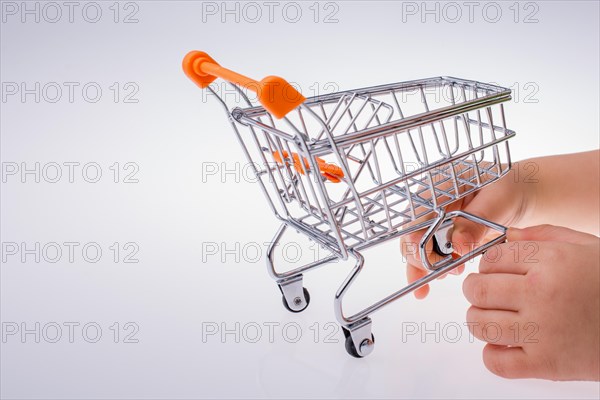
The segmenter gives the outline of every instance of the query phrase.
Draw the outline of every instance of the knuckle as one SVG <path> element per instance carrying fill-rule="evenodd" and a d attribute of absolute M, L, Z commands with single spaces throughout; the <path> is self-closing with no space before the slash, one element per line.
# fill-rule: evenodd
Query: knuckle
<path fill-rule="evenodd" d="M 486 257 L 485 256 L 481 257 L 479 264 L 479 271 L 482 272 L 488 271 L 492 268 L 490 268 L 490 263 Z"/>
<path fill-rule="evenodd" d="M 479 313 L 477 312 L 477 308 L 473 306 L 470 306 L 467 311 L 466 316 L 466 320 L 469 324 L 469 328 L 473 334 L 475 329 L 474 325 L 480 325 Z"/>
<path fill-rule="evenodd" d="M 539 228 L 541 228 L 541 232 L 546 234 L 551 235 L 561 230 L 562 229 L 557 226 L 556 226 L 549 224 L 544 224 Z"/>
<path fill-rule="evenodd" d="M 531 293 L 535 293 L 539 290 L 542 283 L 543 279 L 542 273 L 546 271 L 530 270 L 525 276 L 524 284 L 525 288 L 522 292 L 523 296 L 530 297 Z"/>
<path fill-rule="evenodd" d="M 555 381 L 561 380 L 561 374 L 559 373 L 559 369 L 557 364 L 555 360 L 551 358 L 546 358 L 542 364 L 543 378 Z"/>
<path fill-rule="evenodd" d="M 559 245 L 555 245 L 557 246 L 548 246 L 544 248 L 544 257 L 545 259 L 554 260 L 564 260 L 564 256 L 565 256 L 563 248 Z"/>
<path fill-rule="evenodd" d="M 504 262 L 509 251 L 506 243 L 502 243 L 493 246 L 486 250 L 481 258 L 479 268 L 480 266 L 480 270 L 492 270 L 495 264 Z"/>
<path fill-rule="evenodd" d="M 489 288 L 488 284 L 484 281 L 480 279 L 476 279 L 471 285 L 470 295 L 474 304 L 479 305 L 485 304 L 488 298 L 489 292 Z"/>
<path fill-rule="evenodd" d="M 493 353 L 484 349 L 483 356 L 483 360 L 484 364 L 489 371 L 498 376 L 505 378 L 510 378 L 514 376 L 514 371 L 512 371 L 509 365 L 507 365 L 506 361 L 498 357 Z"/>
<path fill-rule="evenodd" d="M 470 273 L 464 280 L 462 285 L 463 293 L 467 299 L 468 300 L 470 300 L 470 296 L 472 291 L 472 287 L 473 281 L 475 278 L 476 273 Z"/>

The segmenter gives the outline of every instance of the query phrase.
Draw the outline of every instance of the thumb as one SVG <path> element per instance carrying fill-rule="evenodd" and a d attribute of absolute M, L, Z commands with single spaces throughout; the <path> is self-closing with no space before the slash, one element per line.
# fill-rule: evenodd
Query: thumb
<path fill-rule="evenodd" d="M 564 242 L 576 244 L 583 244 L 588 243 L 592 240 L 597 239 L 595 236 L 570 229 L 565 227 L 549 225 L 541 225 L 529 227 L 521 229 L 515 228 L 509 228 L 507 232 L 507 239 L 509 242 L 520 241 L 549 241 Z"/>
<path fill-rule="evenodd" d="M 465 254 L 473 249 L 483 242 L 490 229 L 479 223 L 459 217 L 455 219 L 452 237 L 452 241 L 458 254 Z M 472 214 L 491 221 L 497 221 L 500 216 L 497 212 L 494 212 L 494 208 L 489 206 L 489 202 L 478 193 L 462 208 L 462 211 Z"/>
<path fill-rule="evenodd" d="M 455 221 L 454 228 L 451 241 L 456 252 L 462 255 L 466 254 L 477 246 L 477 244 L 481 242 L 485 235 L 485 233 L 475 224 L 469 223 L 472 221 L 467 221 L 462 218 L 457 218 Z"/>

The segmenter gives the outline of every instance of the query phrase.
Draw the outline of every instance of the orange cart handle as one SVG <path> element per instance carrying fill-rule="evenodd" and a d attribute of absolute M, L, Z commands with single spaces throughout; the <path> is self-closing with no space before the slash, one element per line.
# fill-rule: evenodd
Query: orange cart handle
<path fill-rule="evenodd" d="M 318 157 L 316 159 L 320 172 L 325 178 L 334 183 L 340 183 L 344 175 L 342 169 L 334 164 L 328 163 L 324 160 Z M 307 159 L 303 158 L 303 166 L 297 153 L 292 153 L 293 164 L 297 172 L 304 175 L 306 171 L 310 170 L 309 164 Z M 283 164 L 283 160 L 279 152 L 276 151 L 272 153 L 275 160 L 278 164 Z M 289 155 L 287 151 L 283 151 L 283 157 L 288 159 Z"/>
<path fill-rule="evenodd" d="M 216 79 L 220 78 L 255 92 L 259 101 L 268 112 L 280 119 L 300 105 L 306 100 L 304 96 L 285 80 L 279 77 L 273 76 L 264 77 L 260 82 L 220 66 L 214 59 L 204 52 L 198 51 L 191 51 L 184 58 L 182 65 L 185 74 L 201 88 L 205 88 Z"/>

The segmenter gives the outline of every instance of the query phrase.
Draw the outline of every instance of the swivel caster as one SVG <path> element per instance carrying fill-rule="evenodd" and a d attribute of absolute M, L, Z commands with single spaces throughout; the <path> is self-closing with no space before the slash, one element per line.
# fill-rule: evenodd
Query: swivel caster
<path fill-rule="evenodd" d="M 343 327 L 343 331 L 345 336 L 345 348 L 348 354 L 356 358 L 362 358 L 370 354 L 374 349 L 375 341 L 374 336 L 371 332 L 371 320 L 368 318 L 357 322 L 347 327 Z"/>
<path fill-rule="evenodd" d="M 361 346 L 362 350 L 360 355 L 356 348 L 353 340 L 351 336 L 346 337 L 345 342 L 345 348 L 348 354 L 356 358 L 362 358 L 369 354 L 372 350 L 368 350 L 368 348 L 373 348 L 375 341 L 374 336 L 375 335 L 371 334 L 371 339 L 365 339 L 361 342 Z"/>
<path fill-rule="evenodd" d="M 309 291 L 305 288 L 303 288 L 303 298 L 299 297 L 301 296 L 296 297 L 292 300 L 294 308 L 290 307 L 286 298 L 284 294 L 282 297 L 282 301 L 284 306 L 287 310 L 291 312 L 298 313 L 303 311 L 307 308 L 310 303 L 310 296 Z"/>
<path fill-rule="evenodd" d="M 295 313 L 301 312 L 307 308 L 310 302 L 310 295 L 307 289 L 303 287 L 303 280 L 301 275 L 277 282 L 282 294 L 282 299 L 284 307 L 288 310 Z"/>
<path fill-rule="evenodd" d="M 452 236 L 453 225 L 453 221 L 450 219 L 444 221 L 438 229 L 434 234 L 432 238 L 433 250 L 439 255 L 443 257 L 451 256 L 453 254 L 454 250 L 451 240 Z"/>

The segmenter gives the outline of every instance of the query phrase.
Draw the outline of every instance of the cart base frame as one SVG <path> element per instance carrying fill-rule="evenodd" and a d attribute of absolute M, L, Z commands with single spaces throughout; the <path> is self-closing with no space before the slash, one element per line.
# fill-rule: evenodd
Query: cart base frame
<path fill-rule="evenodd" d="M 491 247 L 506 241 L 506 227 L 463 211 L 452 211 L 447 213 L 442 209 L 438 209 L 436 217 L 389 235 L 375 242 L 349 249 L 348 255 L 355 260 L 355 264 L 346 278 L 337 291 L 334 298 L 334 310 L 336 318 L 344 331 L 346 351 L 351 355 L 358 358 L 369 355 L 374 349 L 375 341 L 373 336 L 371 315 L 386 306 L 467 262 L 483 254 Z M 419 243 L 419 249 L 424 266 L 429 271 L 427 275 L 409 284 L 351 316 L 346 316 L 343 307 L 343 298 L 358 277 L 364 266 L 362 251 L 373 246 L 422 229 L 427 229 Z M 310 296 L 303 284 L 303 274 L 309 271 L 338 260 L 338 256 L 332 255 L 281 273 L 275 270 L 274 249 L 288 228 L 288 223 L 283 223 L 276 233 L 267 251 L 267 266 L 269 274 L 276 282 L 282 294 L 284 306 L 291 312 L 302 312 L 309 306 Z M 497 237 L 456 258 L 452 257 L 453 250 L 449 235 L 455 218 L 464 218 L 498 232 Z M 443 259 L 433 264 L 429 261 L 425 250 L 429 241 L 433 241 L 433 248 Z"/>

